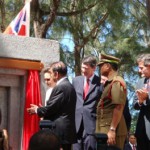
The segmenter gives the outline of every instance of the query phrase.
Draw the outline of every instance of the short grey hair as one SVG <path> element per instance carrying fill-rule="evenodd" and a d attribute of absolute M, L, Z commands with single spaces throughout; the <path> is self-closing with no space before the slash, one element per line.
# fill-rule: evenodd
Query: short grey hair
<path fill-rule="evenodd" d="M 145 56 L 148 54 L 139 54 L 137 57 L 136 61 L 138 62 L 136 63 L 143 62 L 144 62 Z"/>
<path fill-rule="evenodd" d="M 150 54 L 146 54 L 144 58 L 144 66 L 150 65 Z"/>
<path fill-rule="evenodd" d="M 150 65 L 150 54 L 146 53 L 145 54 L 141 54 L 137 56 L 137 63 L 142 62 L 140 61 L 144 62 L 145 67 L 146 65 Z"/>

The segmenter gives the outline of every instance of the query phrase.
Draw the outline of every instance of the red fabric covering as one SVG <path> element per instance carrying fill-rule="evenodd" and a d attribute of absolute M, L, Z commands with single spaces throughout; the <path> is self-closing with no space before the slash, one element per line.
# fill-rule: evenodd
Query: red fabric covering
<path fill-rule="evenodd" d="M 30 106 L 30 104 L 41 105 L 41 98 L 39 82 L 39 76 L 38 71 L 31 71 L 30 69 L 28 76 L 26 87 L 26 97 L 25 101 L 24 116 L 24 120 L 23 133 L 22 146 L 22 150 L 26 150 L 28 149 L 28 145 L 30 138 L 33 134 L 39 130 L 39 122 L 40 118 L 36 115 L 29 115 L 27 112 L 27 108 L 31 107 Z"/>

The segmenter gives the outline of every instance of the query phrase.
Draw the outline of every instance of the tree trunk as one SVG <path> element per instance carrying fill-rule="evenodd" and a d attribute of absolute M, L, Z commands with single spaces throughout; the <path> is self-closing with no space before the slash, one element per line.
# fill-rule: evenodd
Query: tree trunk
<path fill-rule="evenodd" d="M 148 18 L 148 22 L 149 28 L 150 30 L 150 0 L 146 0 L 147 12 Z"/>
<path fill-rule="evenodd" d="M 0 25 L 1 23 L 0 27 L 2 32 L 4 32 L 5 28 L 5 13 L 4 0 L 0 0 L 0 7 L 1 17 L 1 21 Z"/>
<path fill-rule="evenodd" d="M 42 38 L 46 38 L 46 34 L 49 27 L 51 26 L 55 19 L 57 10 L 58 10 L 60 2 L 60 0 L 53 0 L 53 2 L 50 9 L 51 10 L 48 16 L 46 21 L 45 22 L 43 18 L 42 20 L 43 10 L 40 9 L 38 0 L 33 0 L 32 3 L 32 7 L 34 14 L 34 29 L 35 37 Z"/>
<path fill-rule="evenodd" d="M 75 65 L 75 76 L 81 75 L 81 65 L 80 67 L 81 63 L 80 60 L 81 62 L 80 57 L 81 48 L 77 45 L 75 45 L 74 51 Z"/>

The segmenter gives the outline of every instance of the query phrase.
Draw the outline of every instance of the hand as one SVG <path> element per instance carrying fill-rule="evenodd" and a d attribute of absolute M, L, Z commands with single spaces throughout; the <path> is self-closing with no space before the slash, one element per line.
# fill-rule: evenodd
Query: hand
<path fill-rule="evenodd" d="M 107 134 L 108 138 L 107 143 L 109 145 L 115 145 L 116 143 L 116 139 L 115 141 L 116 135 L 115 131 L 109 130 L 109 132 Z"/>
<path fill-rule="evenodd" d="M 38 106 L 33 104 L 30 104 L 31 107 L 29 108 L 27 108 L 27 112 L 31 115 L 31 114 L 35 114 L 38 108 Z"/>
<path fill-rule="evenodd" d="M 8 139 L 8 134 L 6 129 L 3 129 L 3 132 L 5 139 Z"/>
<path fill-rule="evenodd" d="M 136 93 L 140 104 L 144 102 L 148 97 L 148 91 L 144 88 L 142 89 L 140 89 L 136 90 Z"/>

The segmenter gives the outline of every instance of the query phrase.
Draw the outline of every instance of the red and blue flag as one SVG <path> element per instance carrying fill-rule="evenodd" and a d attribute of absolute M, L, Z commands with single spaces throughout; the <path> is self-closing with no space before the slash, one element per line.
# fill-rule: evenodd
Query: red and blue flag
<path fill-rule="evenodd" d="M 3 33 L 8 34 L 18 35 L 25 36 L 29 36 L 29 3 L 26 3 L 26 4 L 14 19 L 9 25 Z"/>

